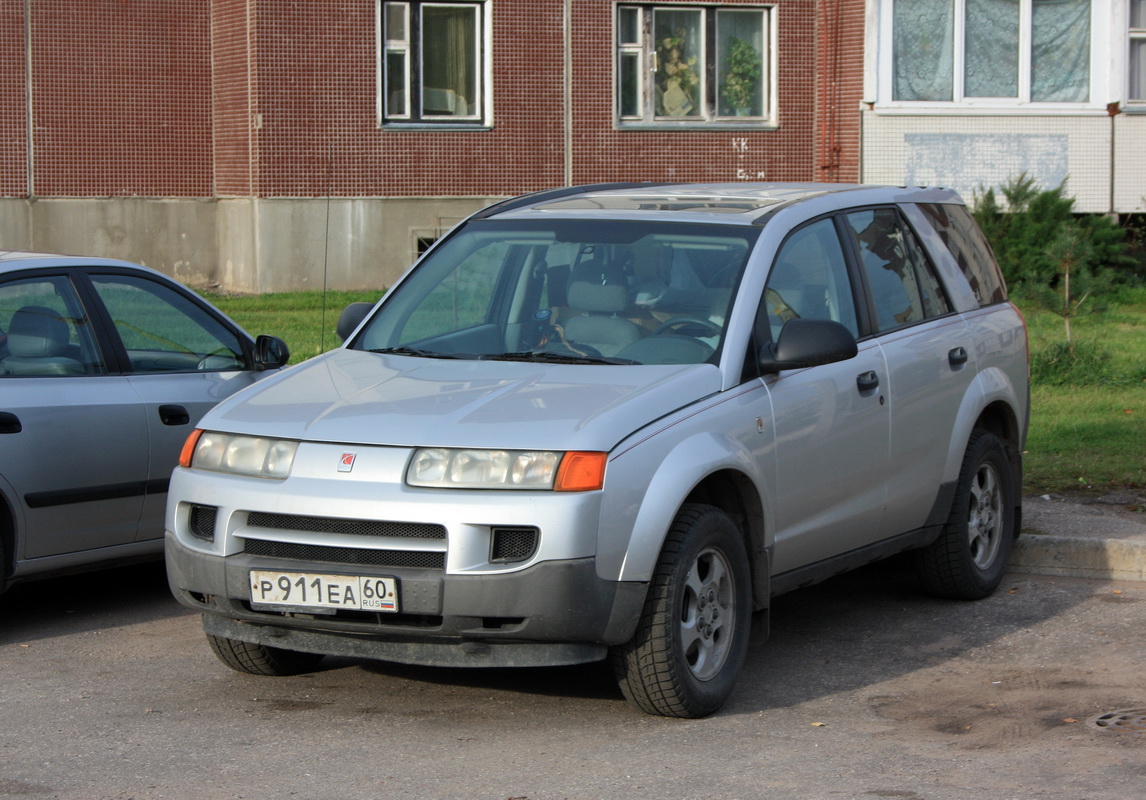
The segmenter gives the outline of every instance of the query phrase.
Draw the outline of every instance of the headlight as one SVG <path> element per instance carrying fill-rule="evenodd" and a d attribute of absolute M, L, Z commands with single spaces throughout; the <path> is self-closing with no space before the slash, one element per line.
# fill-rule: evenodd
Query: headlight
<path fill-rule="evenodd" d="M 603 484 L 605 453 L 566 453 L 547 451 L 490 450 L 434 448 L 423 448 L 415 451 L 407 469 L 406 480 L 410 486 L 442 488 L 499 489 L 578 491 L 599 489 Z M 567 485 L 563 478 L 568 473 L 575 473 L 575 480 Z"/>
<path fill-rule="evenodd" d="M 283 480 L 290 474 L 298 442 L 278 439 L 202 431 L 197 430 L 189 437 L 180 460 L 182 466 L 246 476 Z"/>

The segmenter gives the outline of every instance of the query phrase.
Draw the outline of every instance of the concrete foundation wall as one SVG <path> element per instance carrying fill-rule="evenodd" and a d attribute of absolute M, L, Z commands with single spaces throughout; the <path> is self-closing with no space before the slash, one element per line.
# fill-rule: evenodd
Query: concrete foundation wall
<path fill-rule="evenodd" d="M 419 240 L 432 241 L 469 214 L 500 198 L 281 199 L 171 200 L 130 198 L 25 200 L 0 198 L 0 249 L 57 252 L 119 258 L 146 264 L 192 286 L 247 293 L 282 292 L 324 288 L 341 289 L 377 289 L 389 287 L 417 257 Z"/>

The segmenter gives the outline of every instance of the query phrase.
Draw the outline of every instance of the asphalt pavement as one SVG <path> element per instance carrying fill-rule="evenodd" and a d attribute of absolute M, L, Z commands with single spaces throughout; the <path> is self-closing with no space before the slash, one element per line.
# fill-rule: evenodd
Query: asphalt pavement
<path fill-rule="evenodd" d="M 1009 564 L 1011 572 L 1118 581 L 1146 581 L 1146 496 L 1130 493 L 1117 493 L 1096 497 L 1067 497 L 1059 495 L 1026 496 L 1023 501 L 1022 535 L 1018 538 Z"/>

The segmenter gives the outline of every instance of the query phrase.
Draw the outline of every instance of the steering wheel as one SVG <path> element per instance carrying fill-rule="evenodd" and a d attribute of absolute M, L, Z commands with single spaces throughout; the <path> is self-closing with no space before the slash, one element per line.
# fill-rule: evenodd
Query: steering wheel
<path fill-rule="evenodd" d="M 699 327 L 704 330 L 703 336 L 719 336 L 722 332 L 722 327 L 708 319 L 688 316 L 681 316 L 666 321 L 659 326 L 654 330 L 652 336 L 660 335 L 669 331 L 674 328 L 689 325 Z"/>

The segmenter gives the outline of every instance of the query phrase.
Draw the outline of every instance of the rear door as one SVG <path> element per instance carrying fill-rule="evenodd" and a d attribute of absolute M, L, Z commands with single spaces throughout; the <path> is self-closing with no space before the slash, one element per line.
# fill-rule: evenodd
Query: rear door
<path fill-rule="evenodd" d="M 955 312 L 935 269 L 911 227 L 895 206 L 854 211 L 846 215 L 847 227 L 869 290 L 872 318 L 889 373 L 884 389 L 890 414 L 890 457 L 886 476 L 890 498 L 886 519 L 887 536 L 909 531 L 923 526 L 936 500 L 957 414 L 975 373 L 971 333 L 962 317 Z"/>
<path fill-rule="evenodd" d="M 148 431 L 139 397 L 125 376 L 110 374 L 104 354 L 96 343 L 90 316 L 81 303 L 71 272 L 13 274 L 0 285 L 0 471 L 13 495 L 10 500 L 17 513 L 17 559 L 24 560 L 126 544 L 135 540 L 144 499 L 147 470 Z"/>

